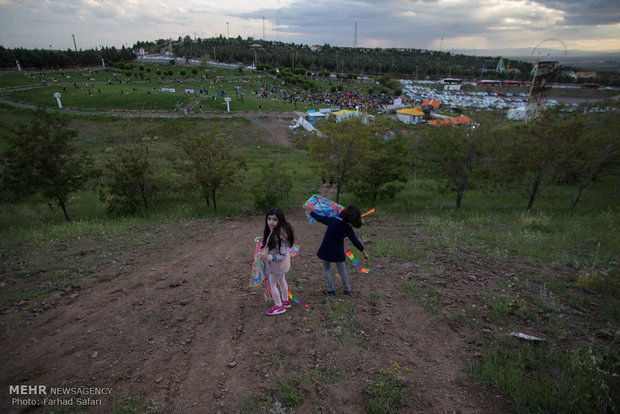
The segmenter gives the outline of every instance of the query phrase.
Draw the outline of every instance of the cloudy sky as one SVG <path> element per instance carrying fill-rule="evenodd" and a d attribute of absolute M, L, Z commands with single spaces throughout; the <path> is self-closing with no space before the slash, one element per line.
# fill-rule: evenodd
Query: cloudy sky
<path fill-rule="evenodd" d="M 568 50 L 620 51 L 620 0 L 253 0 L 0 0 L 0 46 L 11 47 L 65 49 L 74 47 L 73 35 L 79 50 L 101 46 L 130 46 L 139 40 L 156 40 L 162 38 L 231 36 L 251 37 L 313 45 L 353 46 L 356 39 L 359 47 L 399 47 L 451 51 L 517 48 L 532 48 L 538 44 L 562 47 L 562 42 Z M 354 32 L 357 21 L 357 38 Z"/>

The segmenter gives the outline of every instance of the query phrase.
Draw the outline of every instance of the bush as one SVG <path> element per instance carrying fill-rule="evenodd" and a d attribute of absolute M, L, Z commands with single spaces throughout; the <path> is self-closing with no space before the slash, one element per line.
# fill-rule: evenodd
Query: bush
<path fill-rule="evenodd" d="M 272 207 L 281 205 L 288 195 L 292 187 L 292 178 L 287 172 L 283 171 L 272 162 L 259 173 L 253 184 L 251 192 L 254 198 L 254 204 L 257 212 L 264 212 Z"/>

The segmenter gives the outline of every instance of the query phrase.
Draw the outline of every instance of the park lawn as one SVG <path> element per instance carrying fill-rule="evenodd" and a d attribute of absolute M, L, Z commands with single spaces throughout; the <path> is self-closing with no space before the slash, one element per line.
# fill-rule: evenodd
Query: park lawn
<path fill-rule="evenodd" d="M 156 75 L 157 66 L 146 66 L 151 71 L 132 71 L 133 76 L 129 78 L 121 71 L 108 69 L 107 70 L 52 73 L 44 73 L 30 76 L 23 74 L 9 74 L 4 80 L 3 87 L 18 89 L 2 92 L 10 99 L 33 104 L 43 107 L 56 108 L 57 102 L 54 93 L 60 93 L 62 106 L 68 109 L 103 111 L 112 109 L 150 111 L 181 111 L 186 108 L 195 113 L 206 112 L 227 112 L 227 107 L 224 97 L 232 98 L 229 103 L 231 111 L 291 112 L 297 110 L 319 109 L 325 105 L 288 102 L 278 97 L 262 99 L 256 96 L 261 89 L 274 87 L 293 92 L 293 87 L 280 82 L 261 72 L 238 71 L 222 69 L 198 71 L 195 75 L 185 67 L 186 75 L 182 76 L 179 67 L 167 66 L 176 70 L 174 77 Z M 176 92 L 162 92 L 160 88 L 173 88 Z M 319 83 L 320 89 L 327 89 L 323 83 Z M 200 89 L 205 89 L 206 94 L 199 94 Z M 192 89 L 195 93 L 185 93 Z"/>

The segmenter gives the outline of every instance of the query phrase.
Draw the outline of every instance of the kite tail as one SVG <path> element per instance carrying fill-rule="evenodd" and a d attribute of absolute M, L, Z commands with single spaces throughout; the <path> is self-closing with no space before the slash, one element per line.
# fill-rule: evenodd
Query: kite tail
<path fill-rule="evenodd" d="M 265 278 L 264 283 L 261 283 L 261 287 L 263 291 L 265 301 L 268 301 L 273 299 L 270 287 L 269 278 L 269 277 L 266 271 L 265 274 Z"/>
<path fill-rule="evenodd" d="M 298 253 L 299 256 L 301 260 L 304 267 L 307 268 L 307 264 L 306 264 L 304 259 L 302 255 L 300 254 L 302 253 Z"/>
<path fill-rule="evenodd" d="M 367 268 L 364 268 L 360 263 L 354 256 L 351 251 L 349 251 L 345 246 L 344 248 L 345 254 L 362 273 L 368 273 L 373 272 L 375 271 Z"/>
<path fill-rule="evenodd" d="M 361 217 L 363 217 L 372 213 L 376 211 L 375 210 L 374 208 L 369 211 L 361 215 Z"/>
<path fill-rule="evenodd" d="M 288 294 L 289 299 L 293 301 L 306 307 L 307 308 L 309 308 L 309 305 L 297 299 L 293 298 L 291 291 L 289 289 Z"/>
<path fill-rule="evenodd" d="M 267 301 L 271 300 L 272 298 L 269 286 L 267 283 L 267 288 L 265 288 L 265 284 L 262 284 L 260 285 L 263 292 L 264 300 Z"/>

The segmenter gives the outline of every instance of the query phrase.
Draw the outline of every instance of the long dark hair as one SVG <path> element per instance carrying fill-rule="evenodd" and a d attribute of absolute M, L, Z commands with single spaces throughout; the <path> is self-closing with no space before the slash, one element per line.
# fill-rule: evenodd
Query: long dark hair
<path fill-rule="evenodd" d="M 339 217 L 345 222 L 356 228 L 360 228 L 362 225 L 361 209 L 355 204 L 351 204 L 339 213 Z"/>
<path fill-rule="evenodd" d="M 294 240 L 294 232 L 292 226 L 285 220 L 284 213 L 281 208 L 273 207 L 265 214 L 265 225 L 261 248 L 265 247 L 266 242 L 270 251 L 276 247 L 276 242 L 278 245 L 278 252 L 281 247 L 281 241 L 280 234 L 282 229 L 284 229 L 289 247 L 293 246 Z M 267 244 L 267 239 L 268 239 L 271 231 L 266 220 L 271 215 L 277 216 L 278 223 L 273 232 L 273 237 L 271 237 Z"/>

